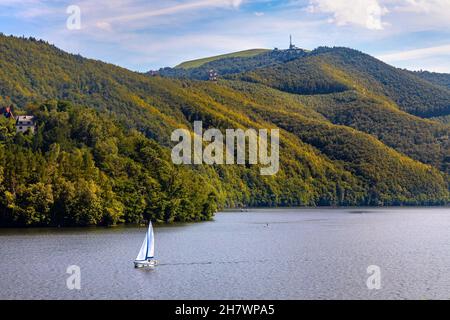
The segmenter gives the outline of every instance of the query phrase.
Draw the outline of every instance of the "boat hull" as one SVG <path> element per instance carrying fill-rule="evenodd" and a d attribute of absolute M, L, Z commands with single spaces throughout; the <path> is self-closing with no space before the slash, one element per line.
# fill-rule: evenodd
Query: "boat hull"
<path fill-rule="evenodd" d="M 134 267 L 137 268 L 148 268 L 153 269 L 158 263 L 158 261 L 153 259 L 149 260 L 141 261 L 134 261 Z"/>

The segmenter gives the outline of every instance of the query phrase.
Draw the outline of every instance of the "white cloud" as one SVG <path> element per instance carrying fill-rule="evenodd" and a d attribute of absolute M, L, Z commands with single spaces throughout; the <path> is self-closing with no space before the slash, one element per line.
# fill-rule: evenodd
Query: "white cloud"
<path fill-rule="evenodd" d="M 308 10 L 313 13 L 319 13 L 331 15 L 329 22 L 339 26 L 352 25 L 363 27 L 372 30 L 380 30 L 389 25 L 386 21 L 382 21 L 389 16 L 389 21 L 393 24 L 402 24 L 402 27 L 432 28 L 441 27 L 445 25 L 450 25 L 450 0 L 358 0 L 354 1 L 342 0 L 309 0 L 309 5 Z"/>
<path fill-rule="evenodd" d="M 420 30 L 421 29 L 431 29 L 442 30 L 450 26 L 450 0 L 390 0 L 389 3 L 393 18 L 397 19 L 398 23 L 406 24 Z"/>
<path fill-rule="evenodd" d="M 243 0 L 231 0 L 232 7 L 233 6 L 236 8 L 240 6 L 243 2 Z"/>
<path fill-rule="evenodd" d="M 107 22 L 103 22 L 101 21 L 96 23 L 96 27 L 98 27 L 100 29 L 107 31 L 112 31 L 112 28 L 110 23 Z"/>
<path fill-rule="evenodd" d="M 153 8 L 150 10 L 145 10 L 126 15 L 121 15 L 109 18 L 105 21 L 110 22 L 117 21 L 124 22 L 136 20 L 140 20 L 146 18 L 162 16 L 170 15 L 186 11 L 195 10 L 212 7 L 215 8 L 227 7 L 238 8 L 242 4 L 243 0 L 199 0 L 195 1 L 189 1 L 170 6 L 159 8 Z"/>
<path fill-rule="evenodd" d="M 309 11 L 315 13 L 323 13 L 332 14 L 333 18 L 328 21 L 339 25 L 337 26 L 350 25 L 355 25 L 364 27 L 373 30 L 379 30 L 383 29 L 384 25 L 380 18 L 388 12 L 386 7 L 381 5 L 378 0 L 360 0 L 356 1 L 340 0 L 310 0 Z"/>
<path fill-rule="evenodd" d="M 411 60 L 422 59 L 439 55 L 450 55 L 450 44 L 446 44 L 448 45 L 437 46 L 417 49 L 398 52 L 380 55 L 377 57 L 381 60 L 388 62 L 395 62 L 400 61 Z"/>
<path fill-rule="evenodd" d="M 450 11 L 450 0 L 392 0 L 390 1 L 394 3 L 395 10 L 406 12 L 425 13 L 441 13 L 450 14 L 449 9 Z"/>
<path fill-rule="evenodd" d="M 405 68 L 411 70 L 425 70 L 446 73 L 450 73 L 450 66 L 447 61 L 450 61 L 450 43 L 445 45 L 442 45 L 402 51 L 389 53 L 380 55 L 377 55 L 377 58 L 388 63 L 391 63 L 398 67 Z"/>

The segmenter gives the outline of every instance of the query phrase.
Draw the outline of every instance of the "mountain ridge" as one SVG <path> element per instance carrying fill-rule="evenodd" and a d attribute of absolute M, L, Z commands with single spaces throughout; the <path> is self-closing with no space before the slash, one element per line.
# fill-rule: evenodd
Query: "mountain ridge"
<path fill-rule="evenodd" d="M 213 56 L 204 58 L 200 58 L 187 61 L 181 63 L 174 67 L 176 69 L 180 68 L 181 69 L 188 69 L 192 68 L 199 67 L 206 63 L 226 58 L 239 57 L 249 57 L 257 55 L 265 52 L 270 51 L 270 49 L 254 48 L 256 49 L 251 49 L 234 52 Z"/>
<path fill-rule="evenodd" d="M 300 81 L 310 82 L 312 79 L 303 79 L 302 76 L 317 72 L 321 68 L 317 63 L 309 69 L 303 69 L 311 60 L 317 59 L 333 67 L 335 71 L 342 69 L 352 77 L 356 77 L 366 81 L 365 85 L 386 96 L 404 110 L 412 114 L 427 118 L 444 117 L 450 115 L 450 90 L 447 83 L 448 79 L 445 74 L 439 75 L 429 73 L 422 74 L 393 67 L 375 58 L 356 50 L 343 47 L 319 47 L 311 51 L 299 49 L 295 50 L 272 50 L 251 57 L 223 58 L 208 62 L 198 67 L 183 70 L 168 68 L 163 68 L 158 72 L 163 76 L 184 79 L 208 80 L 208 71 L 213 68 L 222 78 L 234 78 L 241 73 L 243 77 L 239 80 L 252 81 L 258 81 L 253 76 L 266 70 L 270 72 L 263 75 L 266 82 L 270 77 L 277 76 L 276 81 L 288 78 L 293 79 L 298 87 Z M 278 85 L 278 89 L 293 93 L 306 94 L 310 93 L 307 88 L 301 91 L 290 88 L 285 85 L 285 89 Z M 316 93 L 329 93 L 331 83 L 318 84 L 326 87 Z M 334 86 L 340 86 L 342 91 L 346 89 L 345 84 L 335 81 Z M 293 75 L 294 68 L 298 68 L 297 74 Z M 323 73 L 318 80 L 324 80 Z"/>

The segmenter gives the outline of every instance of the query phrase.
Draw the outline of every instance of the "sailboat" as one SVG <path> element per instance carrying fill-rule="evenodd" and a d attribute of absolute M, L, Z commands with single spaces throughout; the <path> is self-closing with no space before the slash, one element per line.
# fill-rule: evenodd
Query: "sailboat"
<path fill-rule="evenodd" d="M 135 268 L 153 268 L 157 265 L 158 261 L 154 259 L 154 235 L 153 230 L 152 223 L 150 222 L 145 238 L 140 249 L 139 253 L 134 262 Z"/>

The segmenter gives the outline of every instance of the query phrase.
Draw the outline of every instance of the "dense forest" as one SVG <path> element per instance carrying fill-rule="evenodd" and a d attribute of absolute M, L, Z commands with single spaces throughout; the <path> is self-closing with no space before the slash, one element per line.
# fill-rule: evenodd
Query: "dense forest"
<path fill-rule="evenodd" d="M 400 105 L 401 93 L 390 91 L 393 86 L 380 84 L 375 71 L 360 66 L 362 62 L 346 67 L 349 62 L 342 58 L 342 49 L 336 49 L 338 58 L 328 59 L 334 50 L 304 51 L 270 51 L 248 57 L 231 57 L 210 62 L 179 75 L 171 70 L 165 76 L 149 76 L 97 61 L 66 53 L 47 43 L 33 39 L 0 36 L 0 107 L 12 105 L 15 115 L 26 114 L 35 116 L 37 127 L 36 134 L 16 133 L 14 120 L 0 116 L 0 226 L 71 225 L 106 225 L 147 221 L 207 221 L 219 208 L 243 206 L 394 205 L 443 205 L 449 202 L 449 141 L 450 125 L 412 115 L 407 101 L 425 99 L 428 93 L 436 95 L 437 105 L 421 105 L 423 117 L 446 116 L 447 89 L 406 72 L 405 86 L 418 79 L 427 89 Z M 229 128 L 279 128 L 281 133 L 280 170 L 275 176 L 260 176 L 258 165 L 173 165 L 170 158 L 170 151 L 174 144 L 170 139 L 171 131 L 180 128 L 192 129 L 194 120 L 203 120 L 204 129 L 214 127 L 223 131 Z M 216 82 L 197 80 L 195 74 L 202 80 L 211 64 L 222 65 L 228 76 Z M 393 68 L 394 81 L 403 81 L 403 71 Z"/>
<path fill-rule="evenodd" d="M 371 93 L 382 96 L 394 104 L 400 109 L 411 114 L 425 118 L 445 116 L 450 114 L 450 91 L 445 85 L 445 77 L 438 78 L 443 80 L 441 85 L 436 84 L 437 78 L 433 82 L 426 80 L 425 76 L 390 66 L 368 55 L 352 49 L 336 47 L 336 48 L 320 47 L 296 59 L 274 65 L 256 68 L 244 72 L 224 75 L 228 78 L 260 83 L 287 92 L 306 95 L 339 92 L 352 89 Z M 188 72 L 195 73 L 194 69 Z"/>
<path fill-rule="evenodd" d="M 202 80 L 208 80 L 208 71 L 212 69 L 218 72 L 222 76 L 230 75 L 242 72 L 249 71 L 262 67 L 273 66 L 290 61 L 307 55 L 307 51 L 303 50 L 268 50 L 260 54 L 247 57 L 237 56 L 232 56 L 227 58 L 215 59 L 211 61 L 208 59 L 201 59 L 205 62 L 198 66 L 188 68 L 182 67 L 187 64 L 180 64 L 180 66 L 173 68 L 163 68 L 159 70 L 159 74 L 166 77 L 167 77 Z M 199 64 L 199 62 L 192 62 L 192 64 Z"/>
<path fill-rule="evenodd" d="M 428 81 L 433 83 L 437 85 L 443 86 L 449 89 L 450 89 L 450 74 L 446 73 L 441 73 L 425 71 L 413 71 L 412 73 L 417 76 Z"/>
<path fill-rule="evenodd" d="M 298 50 L 273 50 L 248 58 L 229 58 L 214 60 L 194 68 L 166 68 L 159 70 L 162 76 L 205 80 L 208 79 L 208 70 L 215 69 L 222 78 L 262 83 L 269 86 L 288 92 L 300 94 L 321 94 L 342 91 L 360 86 L 374 93 L 385 96 L 397 105 L 402 110 L 415 115 L 426 118 L 446 116 L 450 114 L 450 94 L 449 83 L 450 75 L 427 72 L 413 72 L 393 67 L 364 53 L 352 49 L 340 47 L 320 47 L 312 51 Z"/>
<path fill-rule="evenodd" d="M 36 134 L 15 134 L 14 121 L 2 119 L 0 123 L 1 136 L 0 151 L 0 191 L 2 195 L 0 202 L 1 224 L 6 225 L 84 225 L 97 224 L 108 225 L 122 222 L 135 223 L 150 219 L 164 222 L 208 220 L 218 208 L 217 190 L 208 182 L 199 175 L 192 175 L 183 167 L 173 165 L 168 152 L 135 130 L 124 131 L 119 124 L 89 108 L 72 106 L 62 102 L 51 101 L 38 106 L 30 105 L 26 111 L 35 115 L 39 124 Z"/>

